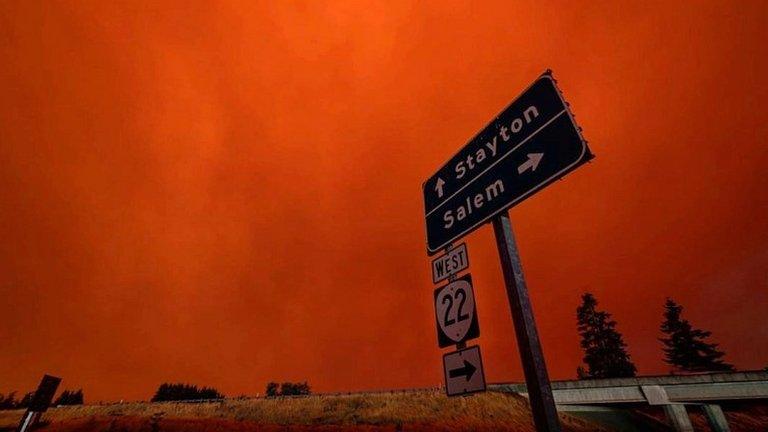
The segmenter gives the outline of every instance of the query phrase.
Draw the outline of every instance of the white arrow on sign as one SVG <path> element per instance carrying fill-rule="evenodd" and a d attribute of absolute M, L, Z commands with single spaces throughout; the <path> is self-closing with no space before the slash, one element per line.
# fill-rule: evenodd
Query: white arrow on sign
<path fill-rule="evenodd" d="M 438 177 L 438 179 L 436 183 L 435 190 L 437 191 L 438 195 L 438 197 L 442 197 L 443 195 L 443 186 L 445 182 L 441 179 L 443 178 Z"/>
<path fill-rule="evenodd" d="M 480 350 L 478 346 L 474 346 L 443 355 L 443 362 L 446 392 L 448 396 L 454 396 L 463 395 L 486 390 L 486 386 Z"/>
<path fill-rule="evenodd" d="M 522 164 L 518 167 L 518 173 L 521 174 L 526 171 L 527 171 L 530 167 L 531 171 L 535 171 L 540 162 L 544 155 L 543 153 L 528 153 L 527 155 L 528 159 Z"/>

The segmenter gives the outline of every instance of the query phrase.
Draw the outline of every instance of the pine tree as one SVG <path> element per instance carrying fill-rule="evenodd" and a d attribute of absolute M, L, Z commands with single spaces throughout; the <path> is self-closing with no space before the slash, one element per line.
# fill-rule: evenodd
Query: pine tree
<path fill-rule="evenodd" d="M 621 334 L 616 329 L 616 321 L 611 320 L 611 314 L 596 309 L 597 301 L 591 293 L 585 293 L 582 297 L 582 303 L 577 309 L 578 332 L 581 337 L 581 347 L 584 351 L 583 361 L 587 367 L 586 371 L 580 366 L 577 371 L 581 377 L 596 378 L 633 377 L 636 373 L 636 368 L 631 361 Z"/>
<path fill-rule="evenodd" d="M 717 349 L 718 344 L 704 342 L 711 335 L 710 331 L 695 329 L 688 321 L 681 318 L 683 307 L 678 304 L 668 297 L 665 304 L 664 319 L 661 325 L 661 331 L 668 336 L 659 340 L 664 344 L 663 350 L 665 354 L 664 361 L 674 367 L 684 371 L 694 372 L 715 371 L 734 371 L 733 365 L 726 363 L 722 359 L 725 353 Z"/>
<path fill-rule="evenodd" d="M 71 396 L 70 405 L 83 405 L 84 401 L 84 398 L 82 389 L 78 389 L 78 390 L 71 393 Z"/>
<path fill-rule="evenodd" d="M 13 409 L 17 407 L 17 402 L 15 398 L 15 392 L 12 392 L 5 396 L 0 392 L 0 410 Z"/>
<path fill-rule="evenodd" d="M 170 383 L 162 383 L 159 387 L 150 402 L 189 400 L 214 399 L 223 399 L 224 395 L 218 392 L 215 388 L 209 387 L 205 387 L 199 388 L 195 385 L 179 383 L 172 384 Z"/>
<path fill-rule="evenodd" d="M 24 408 L 24 409 L 28 408 L 34 396 L 34 392 L 27 392 L 18 403 L 16 407 L 17 408 Z"/>
<path fill-rule="evenodd" d="M 77 391 L 64 390 L 61 394 L 56 400 L 53 404 L 54 406 L 77 405 L 82 405 L 84 401 L 82 389 L 78 389 Z"/>

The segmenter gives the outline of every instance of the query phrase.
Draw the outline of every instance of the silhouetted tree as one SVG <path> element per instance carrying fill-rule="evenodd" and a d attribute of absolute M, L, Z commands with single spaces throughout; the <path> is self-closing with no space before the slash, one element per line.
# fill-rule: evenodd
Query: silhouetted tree
<path fill-rule="evenodd" d="M 589 378 L 589 377 L 586 371 L 583 366 L 579 365 L 581 366 L 577 366 L 576 373 L 577 371 L 577 378 L 580 379 L 585 379 Z"/>
<path fill-rule="evenodd" d="M 82 405 L 84 401 L 82 389 L 78 389 L 77 391 L 64 390 L 56 400 L 53 404 L 54 406 L 75 405 Z"/>
<path fill-rule="evenodd" d="M 34 392 L 27 392 L 17 404 L 16 407 L 19 408 L 28 408 L 31 402 L 34 395 Z"/>
<path fill-rule="evenodd" d="M 9 409 L 20 409 L 28 407 L 34 395 L 34 392 L 29 392 L 24 395 L 20 400 L 16 400 L 15 396 L 17 392 L 11 392 L 6 395 L 0 394 L 0 410 Z"/>
<path fill-rule="evenodd" d="M 306 381 L 304 382 L 299 382 L 295 383 L 289 382 L 284 382 L 280 384 L 273 382 L 268 382 L 266 389 L 266 397 L 287 396 L 308 395 L 312 393 L 309 385 Z"/>
<path fill-rule="evenodd" d="M 11 392 L 6 396 L 0 393 L 0 410 L 4 410 L 13 409 L 17 408 L 17 402 L 15 398 L 16 392 Z"/>
<path fill-rule="evenodd" d="M 581 337 L 580 345 L 584 352 L 583 362 L 587 365 L 586 371 L 581 367 L 576 372 L 581 374 L 581 378 L 600 378 L 631 377 L 636 375 L 636 368 L 631 361 L 621 334 L 616 329 L 616 323 L 608 312 L 596 310 L 597 302 L 592 293 L 585 293 L 582 297 L 582 303 L 577 309 L 578 332 Z"/>
<path fill-rule="evenodd" d="M 310 388 L 307 382 L 295 383 L 285 382 L 281 384 L 280 394 L 283 396 L 300 395 L 307 395 L 311 393 Z"/>
<path fill-rule="evenodd" d="M 278 396 L 278 392 L 279 384 L 275 382 L 269 382 L 266 387 L 266 390 L 265 395 L 268 397 L 273 397 Z"/>
<path fill-rule="evenodd" d="M 189 400 L 208 399 L 222 399 L 225 397 L 214 388 L 206 387 L 199 388 L 195 385 L 184 384 L 180 383 L 173 384 L 163 383 L 159 387 L 155 394 L 151 400 L 152 402 L 169 401 Z"/>
<path fill-rule="evenodd" d="M 664 320 L 661 325 L 661 330 L 667 337 L 658 339 L 664 344 L 665 362 L 680 370 L 693 372 L 714 371 L 734 371 L 733 365 L 727 363 L 721 358 L 726 354 L 717 349 L 718 344 L 705 342 L 712 332 L 693 328 L 689 321 L 681 318 L 683 307 L 668 297 L 664 306 Z"/>

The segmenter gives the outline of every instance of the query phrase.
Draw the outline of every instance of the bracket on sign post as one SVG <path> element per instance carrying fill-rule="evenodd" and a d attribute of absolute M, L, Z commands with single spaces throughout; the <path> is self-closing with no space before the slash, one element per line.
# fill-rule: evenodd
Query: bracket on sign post
<path fill-rule="evenodd" d="M 444 250 L 446 255 L 450 254 L 450 253 L 453 248 L 453 243 L 449 243 L 445 246 Z M 451 282 L 455 281 L 457 277 L 455 272 L 453 272 L 448 275 L 447 279 L 450 283 Z"/>

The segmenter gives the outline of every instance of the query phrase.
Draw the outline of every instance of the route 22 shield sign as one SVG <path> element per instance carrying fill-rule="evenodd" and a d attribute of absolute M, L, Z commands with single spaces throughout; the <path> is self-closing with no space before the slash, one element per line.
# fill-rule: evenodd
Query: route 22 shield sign
<path fill-rule="evenodd" d="M 479 337 L 479 327 L 473 290 L 471 275 L 468 274 L 434 291 L 434 296 L 437 328 L 438 342 L 440 348 L 446 347 Z"/>

